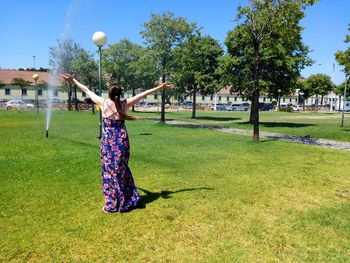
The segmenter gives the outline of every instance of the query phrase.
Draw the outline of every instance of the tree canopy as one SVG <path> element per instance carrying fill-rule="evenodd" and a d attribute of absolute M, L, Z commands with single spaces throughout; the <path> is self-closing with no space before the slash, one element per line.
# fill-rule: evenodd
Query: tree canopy
<path fill-rule="evenodd" d="M 172 64 L 174 52 L 174 48 L 182 43 L 190 36 L 196 25 L 188 23 L 184 17 L 175 17 L 173 13 L 167 12 L 161 15 L 155 14 L 151 14 L 151 19 L 143 25 L 144 28 L 141 32 L 142 37 L 146 40 L 146 44 L 150 50 L 151 50 L 155 60 L 156 66 L 159 70 L 162 76 L 162 82 L 165 82 L 167 76 L 171 75 L 172 69 L 171 64 Z M 162 93 L 161 118 L 161 122 L 165 122 L 165 110 L 166 92 L 164 89 Z"/>
<path fill-rule="evenodd" d="M 301 33 L 303 29 L 299 24 L 301 19 L 305 16 L 304 9 L 309 5 L 317 1 L 293 0 L 251 0 L 249 6 L 239 6 L 236 22 L 237 26 L 233 30 L 228 32 L 225 42 L 228 52 L 226 56 L 221 59 L 221 66 L 220 71 L 223 77 L 222 80 L 223 84 L 231 85 L 233 92 L 239 92 L 252 101 L 251 114 L 251 120 L 254 125 L 254 133 L 253 138 L 255 142 L 259 141 L 259 118 L 258 101 L 261 92 L 277 97 L 280 89 L 283 95 L 289 93 L 294 89 L 300 75 L 300 71 L 306 66 L 311 64 L 311 60 L 307 55 L 309 51 L 308 47 L 303 43 Z"/>
<path fill-rule="evenodd" d="M 345 68 L 343 70 L 347 76 L 350 76 L 350 45 L 349 46 L 345 51 L 337 51 L 335 55 L 336 61 Z M 348 44 L 350 44 L 350 38 L 350 34 L 348 35 L 346 35 L 345 38 L 344 42 Z M 350 32 L 350 23 L 348 29 Z"/>

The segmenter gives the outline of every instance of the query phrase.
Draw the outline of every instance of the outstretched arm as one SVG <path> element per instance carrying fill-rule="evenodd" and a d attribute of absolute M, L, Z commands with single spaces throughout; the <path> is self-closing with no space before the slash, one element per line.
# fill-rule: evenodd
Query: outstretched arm
<path fill-rule="evenodd" d="M 81 83 L 75 79 L 73 75 L 65 74 L 61 74 L 61 77 L 65 80 L 71 82 L 72 82 L 77 85 L 77 87 L 88 95 L 94 103 L 101 105 L 103 104 L 104 98 L 97 95 L 86 86 Z"/>
<path fill-rule="evenodd" d="M 163 89 L 172 89 L 175 87 L 172 85 L 170 85 L 166 83 L 164 83 L 152 89 L 147 90 L 131 98 L 128 98 L 126 101 L 126 107 L 129 108 L 133 105 L 135 104 L 144 98 L 148 95 L 149 95 Z"/>

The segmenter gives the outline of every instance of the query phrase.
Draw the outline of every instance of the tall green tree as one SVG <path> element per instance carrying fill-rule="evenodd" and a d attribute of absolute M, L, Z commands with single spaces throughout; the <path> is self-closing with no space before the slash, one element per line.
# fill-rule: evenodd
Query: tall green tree
<path fill-rule="evenodd" d="M 219 88 L 219 74 L 216 72 L 219 64 L 218 58 L 223 55 L 223 50 L 218 41 L 209 36 L 201 37 L 198 31 L 198 33 L 192 36 L 175 49 L 175 60 L 177 64 L 175 71 L 176 79 L 179 86 L 184 85 L 188 91 L 192 93 L 193 106 L 192 107 L 192 118 L 196 118 L 196 96 L 197 92 L 204 94 L 212 94 Z"/>
<path fill-rule="evenodd" d="M 96 90 L 98 86 L 98 66 L 96 62 L 93 57 L 93 54 L 90 53 L 84 50 L 80 50 L 77 54 L 76 58 L 73 61 L 71 65 L 71 69 L 75 74 L 79 75 L 80 80 L 87 85 L 93 90 L 96 92 Z M 95 111 L 95 107 L 93 101 L 92 102 L 92 112 L 94 115 Z M 75 88 L 75 93 L 76 91 L 76 86 Z M 75 96 L 76 98 L 76 93 Z"/>
<path fill-rule="evenodd" d="M 32 82 L 30 81 L 25 80 L 22 78 L 13 78 L 11 82 L 11 85 L 20 87 L 21 91 L 21 98 L 23 101 L 23 91 L 25 87 L 30 86 Z"/>
<path fill-rule="evenodd" d="M 253 138 L 254 143 L 259 141 L 259 97 L 261 93 L 268 93 L 277 99 L 279 88 L 282 95 L 290 93 L 294 87 L 300 75 L 300 71 L 307 65 L 310 65 L 312 61 L 307 57 L 308 51 L 308 47 L 303 44 L 301 33 L 303 29 L 299 24 L 300 20 L 304 18 L 305 14 L 304 11 L 307 6 L 313 4 L 317 0 L 251 0 L 249 6 L 239 7 L 236 21 L 238 22 L 235 30 L 229 31 L 224 44 L 227 46 L 228 54 L 221 59 L 222 84 L 231 85 L 233 92 L 239 92 L 251 100 L 251 121 L 254 127 Z"/>
<path fill-rule="evenodd" d="M 313 74 L 308 77 L 305 82 L 306 86 L 306 91 L 308 91 L 313 94 L 311 95 L 316 95 L 316 103 L 314 104 L 318 105 L 318 96 L 321 96 L 321 105 L 323 105 L 323 100 L 324 96 L 328 94 L 328 92 L 329 92 L 333 91 L 335 87 L 332 81 L 330 76 L 323 74 Z"/>
<path fill-rule="evenodd" d="M 62 40 L 58 39 L 56 46 L 50 47 L 49 50 L 50 57 L 49 58 L 49 64 L 53 71 L 61 71 L 69 73 L 73 73 L 72 63 L 77 60 L 79 52 L 84 52 L 84 49 L 80 47 L 77 43 L 70 39 Z M 68 107 L 70 111 L 72 109 L 71 104 L 72 92 L 73 88 L 71 84 L 63 85 L 61 88 L 68 87 L 68 101 L 69 105 Z M 78 109 L 77 100 L 76 100 L 75 107 L 77 111 Z M 75 95 L 76 93 L 76 88 L 74 85 Z"/>
<path fill-rule="evenodd" d="M 155 59 L 157 67 L 161 73 L 162 77 L 162 82 L 165 82 L 167 77 L 171 75 L 172 71 L 172 67 L 171 67 L 173 58 L 174 48 L 186 40 L 191 34 L 196 24 L 189 24 L 184 17 L 175 17 L 173 13 L 167 12 L 161 15 L 155 14 L 151 14 L 151 19 L 143 25 L 144 28 L 141 32 L 142 37 L 145 38 L 147 46 L 151 49 Z M 161 117 L 161 122 L 165 123 L 165 112 L 166 92 L 163 88 L 162 94 Z"/>
<path fill-rule="evenodd" d="M 335 57 L 337 62 L 345 68 L 343 70 L 347 76 L 350 76 L 350 45 L 349 46 L 345 51 L 338 51 L 335 53 Z M 345 36 L 345 40 L 343 41 L 347 44 L 350 44 L 350 39 L 350 34 Z M 348 29 L 350 32 L 350 23 Z"/>
<path fill-rule="evenodd" d="M 124 39 L 119 42 L 110 46 L 105 50 L 105 54 L 103 62 L 105 70 L 110 75 L 110 81 L 113 82 L 127 90 L 132 90 L 133 97 L 136 94 L 136 89 L 147 89 L 153 87 L 159 75 L 159 72 L 156 66 L 156 62 L 151 55 L 149 50 L 146 48 L 134 43 L 127 39 Z M 132 109 L 134 112 L 134 105 Z"/>

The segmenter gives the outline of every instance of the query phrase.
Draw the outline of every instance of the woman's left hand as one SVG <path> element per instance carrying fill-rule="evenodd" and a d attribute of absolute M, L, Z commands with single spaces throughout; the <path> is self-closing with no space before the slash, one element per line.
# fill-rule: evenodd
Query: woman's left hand
<path fill-rule="evenodd" d="M 173 89 L 176 87 L 173 85 L 169 84 L 165 82 L 166 83 L 163 83 L 157 87 L 161 88 L 159 89 Z"/>
<path fill-rule="evenodd" d="M 72 74 L 71 74 L 63 73 L 65 74 L 60 74 L 61 77 L 65 80 L 69 82 L 73 82 L 73 79 L 76 77 Z"/>

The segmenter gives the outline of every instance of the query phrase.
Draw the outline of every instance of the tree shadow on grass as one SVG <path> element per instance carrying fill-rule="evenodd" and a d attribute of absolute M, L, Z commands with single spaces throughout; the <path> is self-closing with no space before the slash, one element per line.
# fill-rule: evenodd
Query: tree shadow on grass
<path fill-rule="evenodd" d="M 203 120 L 218 121 L 231 121 L 240 120 L 243 118 L 239 118 L 225 117 L 218 117 L 204 116 L 200 116 L 202 117 L 197 117 L 194 119 Z"/>
<path fill-rule="evenodd" d="M 270 127 L 268 128 L 277 127 L 282 127 L 295 128 L 299 128 L 312 126 L 316 126 L 315 124 L 303 123 L 297 123 L 279 122 L 260 122 L 259 124 L 264 127 Z M 238 122 L 238 124 L 246 125 L 251 123 L 248 121 L 246 122 Z"/>
<path fill-rule="evenodd" d="M 182 192 L 192 191 L 201 190 L 214 190 L 214 188 L 205 187 L 193 188 L 182 189 L 174 191 L 170 191 L 152 192 L 147 190 L 139 187 L 136 187 L 140 190 L 146 194 L 142 195 L 137 208 L 142 208 L 140 209 L 146 208 L 146 205 L 155 201 L 160 198 L 167 199 L 171 198 L 172 196 L 170 195 L 176 194 Z"/>

